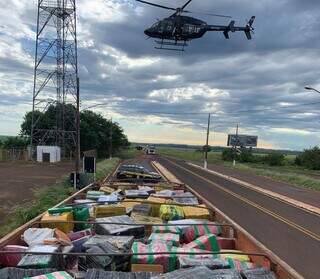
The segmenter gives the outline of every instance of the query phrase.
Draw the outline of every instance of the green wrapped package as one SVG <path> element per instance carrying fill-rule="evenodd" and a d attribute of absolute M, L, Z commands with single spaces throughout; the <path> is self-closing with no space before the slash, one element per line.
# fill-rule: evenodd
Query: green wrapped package
<path fill-rule="evenodd" d="M 71 212 L 73 211 L 73 207 L 58 207 L 56 208 L 52 208 L 48 209 L 48 213 L 52 215 L 55 214 L 61 214 L 67 212 Z"/>
<path fill-rule="evenodd" d="M 60 272 L 55 272 L 38 276 L 30 277 L 24 277 L 24 279 L 73 279 L 73 277 L 66 272 L 64 271 L 58 271 Z"/>
<path fill-rule="evenodd" d="M 90 217 L 89 209 L 85 207 L 78 207 L 74 209 L 74 220 L 77 221 L 88 221 Z M 75 224 L 75 229 L 78 231 L 84 230 L 90 227 L 90 225 L 83 223 L 81 224 Z"/>
<path fill-rule="evenodd" d="M 173 205 L 161 205 L 160 210 L 160 218 L 165 221 L 179 220 L 184 219 L 184 215 L 182 207 Z"/>

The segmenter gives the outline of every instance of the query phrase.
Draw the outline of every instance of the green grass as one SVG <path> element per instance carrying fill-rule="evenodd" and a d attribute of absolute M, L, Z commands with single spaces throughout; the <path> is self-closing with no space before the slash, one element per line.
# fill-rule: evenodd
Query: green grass
<path fill-rule="evenodd" d="M 49 187 L 45 187 L 39 190 L 35 191 L 34 198 L 32 201 L 17 206 L 11 211 L 6 219 L 0 228 L 0 237 L 2 237 L 11 231 L 34 218 L 48 209 L 52 207 L 70 196 L 74 191 L 68 182 L 66 177 L 64 177 L 61 182 Z M 97 180 L 103 179 L 107 174 L 111 172 L 119 161 L 118 157 L 111 160 L 104 160 L 97 163 Z"/>
<path fill-rule="evenodd" d="M 241 163 L 237 163 L 235 168 L 241 170 L 253 173 L 262 176 L 268 177 L 276 181 L 284 182 L 300 187 L 304 188 L 308 188 L 320 191 L 320 180 L 311 176 L 319 173 L 318 172 L 304 169 L 304 168 L 298 166 L 294 166 L 293 163 L 295 156 L 289 154 L 286 158 L 286 164 L 283 166 L 272 167 L 264 164 Z M 159 148 L 158 151 L 160 154 L 177 158 L 196 163 L 202 162 L 204 158 L 203 157 L 203 153 L 194 151 L 190 151 L 173 149 L 163 148 Z M 215 164 L 225 166 L 231 168 L 233 167 L 231 162 L 226 162 L 221 159 L 221 153 L 210 152 L 208 155 L 208 164 Z"/>
<path fill-rule="evenodd" d="M 117 154 L 117 158 L 118 156 L 119 158 L 124 160 L 131 159 L 132 159 L 142 154 L 144 152 L 136 150 L 135 148 L 131 147 L 132 148 L 124 149 L 120 150 Z"/>

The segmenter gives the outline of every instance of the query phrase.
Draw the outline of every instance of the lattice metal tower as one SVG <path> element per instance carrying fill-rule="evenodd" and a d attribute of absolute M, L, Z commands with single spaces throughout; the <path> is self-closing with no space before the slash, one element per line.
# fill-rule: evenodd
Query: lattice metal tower
<path fill-rule="evenodd" d="M 77 80 L 78 76 L 77 55 L 76 10 L 76 0 L 38 0 L 38 11 L 35 62 L 34 77 L 33 106 L 31 133 L 31 146 L 38 145 L 56 145 L 61 147 L 62 151 L 68 150 L 75 151 L 76 142 L 77 104 L 79 97 L 77 93 Z M 42 121 L 42 118 L 47 110 L 46 121 Z"/>

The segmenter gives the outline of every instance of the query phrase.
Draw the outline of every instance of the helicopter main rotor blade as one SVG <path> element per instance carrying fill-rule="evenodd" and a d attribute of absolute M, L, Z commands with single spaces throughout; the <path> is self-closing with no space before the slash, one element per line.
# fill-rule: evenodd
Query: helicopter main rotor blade
<path fill-rule="evenodd" d="M 192 0 L 189 0 L 188 2 L 181 7 L 181 11 L 182 10 L 187 6 L 189 5 Z"/>
<path fill-rule="evenodd" d="M 157 4 L 141 0 L 136 0 L 136 1 L 146 4 L 161 8 L 169 10 L 173 10 L 176 11 L 176 8 L 173 8 Z"/>
<path fill-rule="evenodd" d="M 190 13 L 204 15 L 212 16 L 217 17 L 228 18 L 232 18 L 231 16 L 218 14 L 208 13 L 193 11 L 182 11 L 185 13 Z"/>

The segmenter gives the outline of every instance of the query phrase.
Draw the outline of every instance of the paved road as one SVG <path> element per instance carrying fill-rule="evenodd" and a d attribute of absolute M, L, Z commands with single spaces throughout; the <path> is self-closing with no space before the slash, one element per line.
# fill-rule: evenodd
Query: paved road
<path fill-rule="evenodd" d="M 159 162 L 172 172 L 183 182 L 190 186 L 212 203 L 245 229 L 257 239 L 281 258 L 307 279 L 320 279 L 320 268 L 319 264 L 320 254 L 320 216 L 305 211 L 273 199 L 264 195 L 250 190 L 238 184 L 226 180 L 215 175 L 189 165 L 180 160 L 170 160 L 163 158 L 158 158 Z"/>
<path fill-rule="evenodd" d="M 236 169 L 229 168 L 224 166 L 209 164 L 208 167 L 209 169 L 220 173 L 226 175 L 230 176 L 257 186 L 266 189 L 283 195 L 302 202 L 309 204 L 313 206 L 320 207 L 320 191 L 313 190 L 299 187 L 291 185 L 287 183 L 281 182 L 276 181 L 266 177 L 259 176 L 249 172 Z M 202 166 L 201 164 L 198 165 Z"/>

